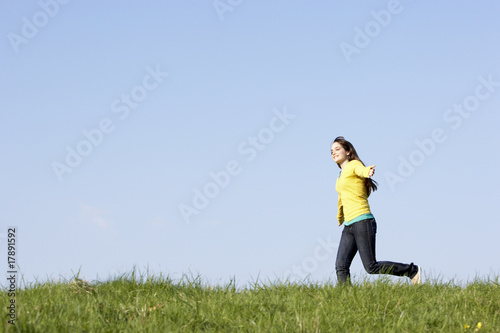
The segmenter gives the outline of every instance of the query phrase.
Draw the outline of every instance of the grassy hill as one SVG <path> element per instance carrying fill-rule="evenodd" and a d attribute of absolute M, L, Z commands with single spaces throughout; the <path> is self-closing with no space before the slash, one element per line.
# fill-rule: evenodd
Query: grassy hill
<path fill-rule="evenodd" d="M 333 284 L 285 283 L 258 284 L 247 288 L 236 288 L 233 282 L 223 286 L 209 286 L 202 283 L 201 278 L 184 278 L 176 282 L 164 277 L 139 276 L 134 272 L 109 281 L 89 283 L 76 277 L 68 281 L 39 283 L 26 286 L 16 292 L 16 325 L 7 324 L 10 298 L 4 290 L 0 299 L 4 313 L 1 331 L 16 332 L 243 332 L 500 332 L 500 284 L 498 278 L 472 282 L 465 286 L 428 282 L 419 286 L 395 283 L 389 280 L 356 283 L 351 287 L 337 287 Z"/>

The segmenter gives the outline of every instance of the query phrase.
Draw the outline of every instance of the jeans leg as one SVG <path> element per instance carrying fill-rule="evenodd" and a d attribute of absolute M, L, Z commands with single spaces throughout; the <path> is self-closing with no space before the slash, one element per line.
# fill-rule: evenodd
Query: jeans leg
<path fill-rule="evenodd" d="M 336 261 L 336 269 L 338 282 L 341 284 L 350 283 L 350 267 L 353 259 L 358 250 L 356 244 L 356 240 L 349 227 L 344 227 L 341 237 L 340 243 L 338 249 Z"/>
<path fill-rule="evenodd" d="M 366 271 L 370 274 L 388 274 L 398 276 L 411 276 L 415 270 L 413 263 L 408 264 L 386 261 L 377 261 L 375 254 L 375 239 L 377 226 L 374 218 L 361 221 L 357 222 L 352 225 L 353 232 L 355 236 L 357 248 L 358 248 L 363 265 Z"/>

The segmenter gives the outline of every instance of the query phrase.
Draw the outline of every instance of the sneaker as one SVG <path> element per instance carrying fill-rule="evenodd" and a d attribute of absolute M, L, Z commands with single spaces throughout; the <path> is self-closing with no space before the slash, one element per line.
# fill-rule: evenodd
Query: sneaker
<path fill-rule="evenodd" d="M 418 285 L 422 284 L 422 271 L 420 266 L 416 266 L 418 267 L 418 271 L 417 272 L 411 280 L 414 285 Z"/>

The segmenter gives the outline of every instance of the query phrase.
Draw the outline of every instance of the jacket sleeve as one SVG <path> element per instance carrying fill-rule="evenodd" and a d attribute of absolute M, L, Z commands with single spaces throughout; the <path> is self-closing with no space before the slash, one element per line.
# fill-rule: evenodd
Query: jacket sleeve
<path fill-rule="evenodd" d="M 370 167 L 366 167 L 360 162 L 358 161 L 357 160 L 353 170 L 356 175 L 363 178 L 368 178 L 369 170 L 370 172 Z"/>
<path fill-rule="evenodd" d="M 340 197 L 339 195 L 338 202 L 338 209 L 337 218 L 339 223 L 339 227 L 344 221 L 343 205 Z"/>

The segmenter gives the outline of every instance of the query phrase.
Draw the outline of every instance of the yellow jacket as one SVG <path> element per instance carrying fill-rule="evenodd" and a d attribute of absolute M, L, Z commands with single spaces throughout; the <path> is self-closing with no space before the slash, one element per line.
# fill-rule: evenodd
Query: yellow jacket
<path fill-rule="evenodd" d="M 367 198 L 369 198 L 365 184 L 365 178 L 368 178 L 368 174 L 371 168 L 363 166 L 359 160 L 350 160 L 342 171 L 336 183 L 336 189 L 339 195 L 338 200 L 338 211 L 337 218 L 340 226 L 343 222 L 348 222 L 361 215 L 371 213 Z"/>

